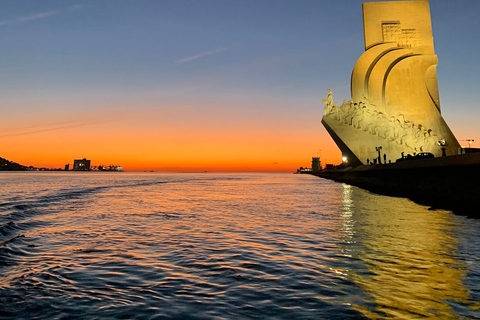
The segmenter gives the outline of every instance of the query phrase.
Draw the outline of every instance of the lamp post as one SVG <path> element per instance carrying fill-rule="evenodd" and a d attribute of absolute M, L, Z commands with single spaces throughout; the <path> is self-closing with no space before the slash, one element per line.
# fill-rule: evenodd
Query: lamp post
<path fill-rule="evenodd" d="M 376 147 L 376 151 L 378 152 L 378 163 L 381 164 L 381 154 L 382 146 L 378 146 L 380 147 Z"/>

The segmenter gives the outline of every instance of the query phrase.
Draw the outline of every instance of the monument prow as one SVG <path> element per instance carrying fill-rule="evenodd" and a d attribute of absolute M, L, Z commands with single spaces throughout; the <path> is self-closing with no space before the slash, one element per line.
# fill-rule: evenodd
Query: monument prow
<path fill-rule="evenodd" d="M 390 1 L 363 3 L 365 50 L 354 66 L 351 78 L 351 99 L 338 106 L 331 90 L 327 90 L 327 97 L 323 100 L 325 113 L 322 123 L 341 151 L 346 163 L 341 170 L 325 170 L 315 175 L 351 184 L 379 193 L 410 198 L 416 201 L 438 207 L 465 212 L 480 206 L 480 185 L 468 182 L 480 180 L 480 154 L 458 155 L 461 146 L 441 115 L 436 70 L 438 60 L 434 50 L 430 13 L 428 1 Z M 434 158 L 394 163 L 398 159 L 404 159 L 408 155 L 409 160 L 414 154 Z"/>
<path fill-rule="evenodd" d="M 460 145 L 441 115 L 436 73 L 437 59 L 434 50 L 429 5 L 428 1 L 390 1 L 363 3 L 364 34 L 365 38 L 365 51 L 354 66 L 351 79 L 351 97 L 349 101 L 344 100 L 341 106 L 334 103 L 332 91 L 328 89 L 328 96 L 324 99 L 325 113 L 322 122 L 344 155 L 352 164 L 367 164 L 367 160 L 375 158 L 376 148 L 381 146 L 384 153 L 392 160 L 399 158 L 401 154 L 410 154 L 428 152 L 437 156 L 457 154 Z"/>

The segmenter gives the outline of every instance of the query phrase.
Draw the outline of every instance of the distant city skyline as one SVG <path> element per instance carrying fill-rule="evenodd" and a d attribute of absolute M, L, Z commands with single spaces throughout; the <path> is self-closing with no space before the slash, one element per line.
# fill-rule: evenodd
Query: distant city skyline
<path fill-rule="evenodd" d="M 0 100 L 2 111 L 0 119 L 0 157 L 26 165 L 41 167 L 60 167 L 74 159 L 86 157 L 96 163 L 120 163 L 125 170 L 188 171 L 291 171 L 300 166 L 310 166 L 311 157 L 320 155 L 323 163 L 340 163 L 342 155 L 320 123 L 323 112 L 322 100 L 331 88 L 336 103 L 350 99 L 350 76 L 355 63 L 363 51 L 362 0 L 326 1 L 303 0 L 299 1 L 154 1 L 104 0 L 71 2 L 48 0 L 42 2 L 28 1 L 0 3 Z M 458 140 L 475 139 L 473 146 L 480 146 L 479 73 L 478 55 L 480 44 L 474 37 L 480 33 L 480 23 L 476 17 L 480 9 L 480 2 L 475 0 L 430 0 L 435 51 L 439 61 L 437 69 L 442 114 Z"/>

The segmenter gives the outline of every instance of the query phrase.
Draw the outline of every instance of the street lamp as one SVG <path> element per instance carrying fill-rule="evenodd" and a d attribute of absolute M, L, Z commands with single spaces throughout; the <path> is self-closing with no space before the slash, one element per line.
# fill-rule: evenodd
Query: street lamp
<path fill-rule="evenodd" d="M 439 146 L 448 146 L 448 144 L 446 140 L 444 139 L 439 140 L 437 143 Z"/>
<path fill-rule="evenodd" d="M 381 153 L 380 153 L 382 149 L 382 146 L 378 146 L 380 147 L 376 147 L 376 151 L 378 152 L 378 163 L 381 164 Z"/>

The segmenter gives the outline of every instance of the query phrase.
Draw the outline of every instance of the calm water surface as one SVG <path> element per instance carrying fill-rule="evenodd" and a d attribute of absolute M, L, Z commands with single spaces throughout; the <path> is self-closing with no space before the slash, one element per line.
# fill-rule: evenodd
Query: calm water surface
<path fill-rule="evenodd" d="M 306 175 L 270 174 L 49 173 L 1 173 L 0 178 L 0 319 L 266 319 L 417 319 L 480 319 L 480 221 L 454 215 L 449 211 L 431 210 L 405 199 L 380 196 L 354 187 Z"/>

